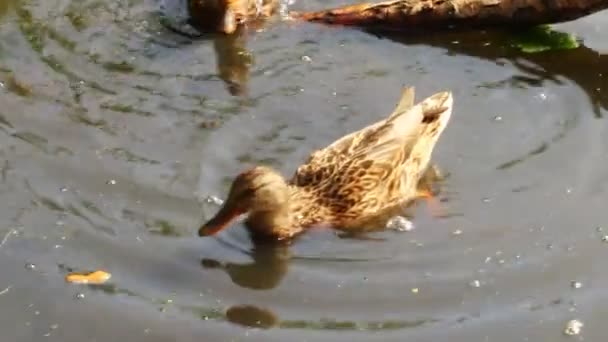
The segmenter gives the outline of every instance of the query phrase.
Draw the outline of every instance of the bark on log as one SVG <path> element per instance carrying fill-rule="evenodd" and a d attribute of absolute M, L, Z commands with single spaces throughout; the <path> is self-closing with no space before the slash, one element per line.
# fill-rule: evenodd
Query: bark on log
<path fill-rule="evenodd" d="M 516 28 L 528 26 L 563 22 L 574 20 L 601 10 L 608 8 L 608 0 L 392 0 L 373 4 L 367 3 L 314 12 L 291 12 L 293 18 L 314 22 L 330 24 L 356 26 L 364 28 L 401 31 L 431 29 L 452 28 L 474 28 L 495 27 L 499 26 Z"/>

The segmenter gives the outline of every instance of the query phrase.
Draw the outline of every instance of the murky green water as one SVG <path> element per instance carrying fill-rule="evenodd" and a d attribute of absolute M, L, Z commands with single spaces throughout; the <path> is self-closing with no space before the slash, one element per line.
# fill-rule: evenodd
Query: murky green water
<path fill-rule="evenodd" d="M 355 30 L 272 21 L 263 30 L 234 38 L 187 39 L 163 29 L 159 18 L 181 6 L 154 1 L 20 0 L 0 3 L 0 201 L 0 325 L 4 341 L 245 341 L 518 341 L 603 340 L 607 315 L 605 259 L 608 246 L 601 238 L 608 233 L 608 134 L 605 117 L 608 107 L 608 45 L 602 32 L 608 30 L 608 14 L 599 14 L 554 28 L 580 36 L 581 49 L 524 56 L 503 45 L 495 34 L 430 34 L 414 38 L 379 37 Z M 439 143 L 433 159 L 448 175 L 442 195 L 448 218 L 433 218 L 422 203 L 416 212 L 414 232 L 379 232 L 377 241 L 342 239 L 327 231 L 312 232 L 290 247 L 253 246 L 239 224 L 216 238 L 196 238 L 197 226 L 217 208 L 206 197 L 224 197 L 229 179 L 248 165 L 264 162 L 290 175 L 307 153 L 390 113 L 404 84 L 416 85 L 419 98 L 447 88 L 454 92 L 455 104 L 451 122 Z M 106 269 L 113 275 L 107 287 L 65 285 L 63 277 L 69 270 Z M 562 332 L 569 318 L 585 323 L 580 337 L 565 337 Z M 345 1 L 295 3 L 294 9 L 319 9 Z"/>

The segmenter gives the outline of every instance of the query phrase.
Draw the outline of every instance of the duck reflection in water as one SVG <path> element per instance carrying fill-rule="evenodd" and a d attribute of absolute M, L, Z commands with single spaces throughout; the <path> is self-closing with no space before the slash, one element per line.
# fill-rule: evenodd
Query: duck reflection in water
<path fill-rule="evenodd" d="M 238 31 L 230 35 L 216 35 L 213 40 L 216 57 L 218 75 L 225 83 L 227 88 L 231 95 L 236 96 L 244 96 L 248 94 L 247 84 L 249 80 L 250 68 L 253 63 L 253 57 L 246 47 L 246 35 L 243 28 L 239 28 Z"/>
<path fill-rule="evenodd" d="M 202 33 L 188 23 L 175 23 L 163 22 L 166 28 L 170 31 L 191 40 L 205 40 L 212 41 L 215 53 L 217 74 L 220 79 L 224 82 L 229 93 L 234 96 L 245 96 L 249 93 L 247 87 L 249 79 L 250 70 L 254 60 L 253 56 L 246 46 L 247 40 L 248 28 L 244 27 L 238 27 L 234 33 L 229 35 L 210 33 Z"/>
<path fill-rule="evenodd" d="M 256 242 L 251 252 L 252 262 L 241 264 L 229 262 L 224 263 L 214 259 L 205 258 L 201 260 L 202 267 L 208 269 L 222 269 L 228 274 L 234 283 L 244 288 L 259 290 L 267 290 L 272 289 L 279 285 L 281 281 L 287 273 L 291 256 L 288 243 L 270 243 Z"/>
<path fill-rule="evenodd" d="M 201 32 L 220 33 L 214 37 L 214 47 L 216 54 L 219 77 L 225 82 L 229 92 L 234 96 L 247 94 L 246 88 L 249 75 L 249 70 L 252 63 L 252 55 L 246 48 L 246 37 L 247 31 L 254 30 L 261 27 L 266 19 L 277 12 L 279 5 L 278 0 L 188 0 L 189 24 Z"/>

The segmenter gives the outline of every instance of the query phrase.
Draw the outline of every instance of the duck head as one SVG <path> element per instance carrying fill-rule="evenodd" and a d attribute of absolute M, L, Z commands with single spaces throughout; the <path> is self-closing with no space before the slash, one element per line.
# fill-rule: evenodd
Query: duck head
<path fill-rule="evenodd" d="M 238 175 L 232 183 L 227 199 L 216 215 L 199 228 L 199 236 L 206 236 L 213 235 L 225 228 L 239 216 L 248 213 L 251 219 L 255 217 L 268 218 L 281 217 L 285 210 L 289 199 L 289 194 L 288 187 L 283 177 L 275 171 L 267 167 L 262 167 L 258 166 L 248 170 Z M 268 222 L 270 226 L 273 222 Z"/>

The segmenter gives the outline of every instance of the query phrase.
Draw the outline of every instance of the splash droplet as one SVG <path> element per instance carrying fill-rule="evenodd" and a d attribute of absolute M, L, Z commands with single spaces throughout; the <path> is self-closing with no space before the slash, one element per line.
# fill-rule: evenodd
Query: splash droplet
<path fill-rule="evenodd" d="M 569 321 L 568 321 L 564 330 L 564 334 L 567 335 L 572 336 L 579 335 L 584 325 L 581 321 L 574 319 Z"/>
<path fill-rule="evenodd" d="M 400 216 L 396 216 L 392 218 L 387 222 L 386 227 L 388 229 L 404 232 L 410 231 L 414 229 L 414 224 L 409 220 L 404 217 Z"/>
<path fill-rule="evenodd" d="M 223 205 L 224 201 L 221 199 L 215 196 L 208 196 L 205 198 L 205 202 L 211 204 L 213 204 L 219 206 Z"/>

